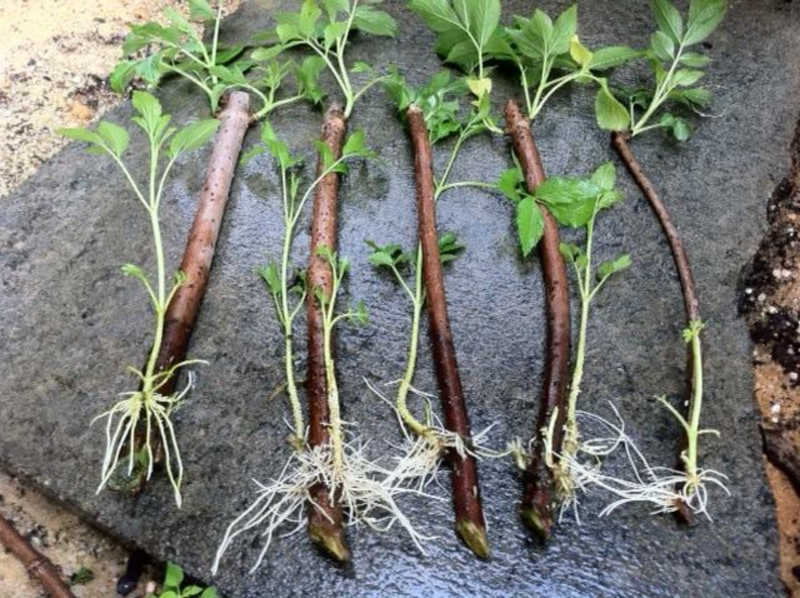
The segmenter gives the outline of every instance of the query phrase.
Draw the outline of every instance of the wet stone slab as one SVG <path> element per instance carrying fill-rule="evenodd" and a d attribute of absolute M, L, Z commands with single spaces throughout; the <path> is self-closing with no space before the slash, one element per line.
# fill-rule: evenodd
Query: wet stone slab
<path fill-rule="evenodd" d="M 785 170 L 796 109 L 788 103 L 800 93 L 798 7 L 780 0 L 733 2 L 726 24 L 712 37 L 710 84 L 717 96 L 713 117 L 702 122 L 693 141 L 679 147 L 656 134 L 636 141 L 636 149 L 664 194 L 691 254 L 708 329 L 705 425 L 721 430 L 721 440 L 706 440 L 705 465 L 728 473 L 732 495 L 713 494 L 713 522 L 684 530 L 668 516 L 649 517 L 645 506 L 624 508 L 609 518 L 596 518 L 603 497 L 590 495 L 583 503 L 583 525 L 562 524 L 546 549 L 531 540 L 516 519 L 519 481 L 506 460 L 481 463 L 480 471 L 494 557 L 488 563 L 475 560 L 452 534 L 449 504 L 408 501 L 410 516 L 438 538 L 423 557 L 401 533 L 381 535 L 364 528 L 349 531 L 355 558 L 351 568 L 337 569 L 313 550 L 305 534 L 276 541 L 267 561 L 254 575 L 246 573 L 261 547 L 258 540 L 236 543 L 214 582 L 231 598 L 279 595 L 418 596 L 571 596 L 780 595 L 772 499 L 763 476 L 745 325 L 735 314 L 738 277 L 763 232 L 766 198 Z M 139 364 L 148 347 L 150 315 L 141 289 L 118 271 L 129 260 L 153 266 L 146 220 L 111 160 L 88 156 L 77 143 L 62 151 L 0 207 L 0 423 L 0 461 L 7 470 L 26 476 L 96 524 L 157 558 L 179 561 L 191 575 L 207 580 L 216 545 L 227 523 L 253 499 L 254 483 L 277 474 L 288 454 L 285 401 L 266 399 L 282 380 L 281 342 L 272 307 L 253 269 L 279 254 L 282 231 L 277 176 L 268 156 L 258 156 L 237 173 L 208 292 L 189 352 L 213 363 L 201 369 L 189 404 L 176 415 L 186 469 L 183 510 L 175 510 L 166 480 L 158 475 L 147 493 L 134 500 L 108 492 L 95 496 L 104 431 L 88 422 L 133 383 L 122 366 Z M 468 248 L 445 275 L 452 323 L 474 429 L 494 424 L 492 442 L 531 435 L 543 364 L 543 293 L 538 263 L 518 259 L 510 204 L 498 197 L 464 189 L 446 196 L 439 205 L 440 229 L 456 231 Z M 598 299 L 592 324 L 583 399 L 585 409 L 607 413 L 606 400 L 618 403 L 645 452 L 657 463 L 672 464 L 679 429 L 649 398 L 657 392 L 677 396 L 683 381 L 682 304 L 668 248 L 650 211 L 626 175 L 620 178 L 628 200 L 597 223 L 597 256 L 631 251 L 635 267 L 612 281 Z M 369 449 L 376 454 L 401 438 L 393 415 L 363 387 L 362 376 L 381 382 L 399 378 L 404 361 L 409 305 L 389 279 L 370 270 L 364 238 L 413 246 L 415 235 L 411 158 L 405 134 L 381 91 L 357 106 L 350 126 L 364 129 L 380 160 L 354 165 L 341 187 L 340 245 L 354 266 L 346 291 L 372 309 L 370 326 L 340 329 L 337 346 L 345 418 L 358 422 L 360 435 L 378 439 Z M 558 97 L 534 128 L 548 173 L 580 173 L 611 157 L 607 136 L 593 126 L 590 96 L 579 89 Z M 439 69 L 431 35 L 395 1 L 387 7 L 400 21 L 402 34 L 394 41 L 355 38 L 352 55 L 381 65 L 394 61 L 417 84 Z M 582 5 L 582 35 L 590 46 L 622 40 L 642 45 L 651 31 L 649 15 L 637 0 L 602 0 Z M 166 192 L 164 236 L 171 264 L 178 263 L 209 149 L 181 159 Z M 501 138 L 472 140 L 456 168 L 454 178 L 493 178 L 508 164 L 508 142 Z M 297 106 L 274 117 L 274 128 L 313 164 L 312 141 L 318 135 L 321 113 Z M 250 1 L 224 25 L 226 38 L 240 38 L 269 24 L 273 4 Z M 163 102 L 179 123 L 204 112 L 203 98 L 182 83 L 165 86 Z M 427 343 L 423 342 L 416 386 L 435 390 Z M 138 136 L 127 154 L 135 172 L 144 171 L 144 148 Z M 512 81 L 499 76 L 494 97 L 499 101 L 514 92 Z M 298 263 L 308 249 L 307 221 L 296 241 Z M 506 2 L 506 14 L 530 11 L 529 2 Z M 122 123 L 131 113 L 125 105 L 108 117 Z M 547 0 L 542 5 L 551 12 L 564 4 Z M 257 141 L 257 130 L 249 131 L 246 147 Z"/>

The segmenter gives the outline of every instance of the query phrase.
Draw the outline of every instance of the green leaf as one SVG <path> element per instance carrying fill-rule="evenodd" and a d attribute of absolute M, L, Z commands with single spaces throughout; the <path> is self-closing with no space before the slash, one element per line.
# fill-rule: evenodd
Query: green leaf
<path fill-rule="evenodd" d="M 579 65 L 583 67 L 591 65 L 593 61 L 593 53 L 581 43 L 578 36 L 574 35 L 570 41 L 569 48 L 570 57 Z"/>
<path fill-rule="evenodd" d="M 595 110 L 596 120 L 599 127 L 606 130 L 619 131 L 628 129 L 630 119 L 628 110 L 613 96 L 604 81 L 597 93 L 595 101 Z"/>
<path fill-rule="evenodd" d="M 596 204 L 602 189 L 592 180 L 569 177 L 550 177 L 541 183 L 536 189 L 535 195 L 536 199 L 544 203 L 559 223 L 572 227 L 584 226 L 594 214 Z"/>
<path fill-rule="evenodd" d="M 705 75 L 704 71 L 691 69 L 679 69 L 673 73 L 671 80 L 673 84 L 682 87 L 689 87 L 693 85 L 701 78 Z"/>
<path fill-rule="evenodd" d="M 544 221 L 539 207 L 531 196 L 527 196 L 517 203 L 516 216 L 516 221 L 522 254 L 527 257 L 540 240 L 543 233 L 544 225 Z"/>
<path fill-rule="evenodd" d="M 281 282 L 278 267 L 276 263 L 271 263 L 258 269 L 257 272 L 266 285 L 271 294 L 275 295 L 279 295 L 281 291 Z"/>
<path fill-rule="evenodd" d="M 155 132 L 158 127 L 162 113 L 162 109 L 159 101 L 152 95 L 146 92 L 135 90 L 132 96 L 132 104 L 135 110 L 137 110 L 141 116 L 144 126 L 145 131 L 151 133 Z"/>
<path fill-rule="evenodd" d="M 109 82 L 111 89 L 117 93 L 123 93 L 135 76 L 136 61 L 126 60 L 120 60 L 115 66 L 109 77 Z"/>
<path fill-rule="evenodd" d="M 173 590 L 170 589 L 165 591 L 160 594 L 159 598 L 180 598 L 177 592 Z"/>
<path fill-rule="evenodd" d="M 334 21 L 337 13 L 348 13 L 350 9 L 349 0 L 323 0 L 323 6 L 325 9 L 330 21 Z"/>
<path fill-rule="evenodd" d="M 669 98 L 679 102 L 691 108 L 695 107 L 702 108 L 706 108 L 711 104 L 712 98 L 712 94 L 708 89 L 702 88 L 694 88 L 690 89 L 675 89 L 670 92 Z"/>
<path fill-rule="evenodd" d="M 683 30 L 683 22 L 679 12 L 668 0 L 652 0 L 652 10 L 657 24 L 660 30 L 671 38 L 674 43 L 678 44 L 681 42 Z"/>
<path fill-rule="evenodd" d="M 98 145 L 102 143 L 102 138 L 97 133 L 85 128 L 59 128 L 56 132 L 63 136 L 73 140 L 86 142 Z"/>
<path fill-rule="evenodd" d="M 203 21 L 210 21 L 216 19 L 216 15 L 206 0 L 189 0 L 190 17 L 192 20 Z"/>
<path fill-rule="evenodd" d="M 300 66 L 296 69 L 295 74 L 298 84 L 298 92 L 314 104 L 318 104 L 325 98 L 325 94 L 319 85 L 318 81 L 321 73 L 325 68 L 325 61 L 319 56 L 313 55 L 304 59 Z"/>
<path fill-rule="evenodd" d="M 357 29 L 370 34 L 382 36 L 394 37 L 397 29 L 397 24 L 393 17 L 386 12 L 377 10 L 366 4 L 362 4 L 357 7 L 354 15 L 353 24 Z"/>
<path fill-rule="evenodd" d="M 453 26 L 453 22 L 458 22 L 458 17 L 450 4 L 449 0 L 411 0 L 408 5 L 411 10 L 419 15 L 430 29 L 436 32 L 442 33 L 450 30 Z"/>
<path fill-rule="evenodd" d="M 375 266 L 386 266 L 390 267 L 394 265 L 394 261 L 391 256 L 386 253 L 382 251 L 375 251 L 368 256 L 368 260 Z"/>
<path fill-rule="evenodd" d="M 616 170 L 613 162 L 607 161 L 595 170 L 591 177 L 591 181 L 601 189 L 608 191 L 610 191 L 614 189 L 616 181 Z"/>
<path fill-rule="evenodd" d="M 610 208 L 611 207 L 622 200 L 624 196 L 623 197 L 622 193 L 616 190 L 610 190 L 605 192 L 600 195 L 597 201 L 597 206 L 598 210 Z"/>
<path fill-rule="evenodd" d="M 168 561 L 166 565 L 164 584 L 165 588 L 179 588 L 184 576 L 183 572 L 180 566 Z"/>
<path fill-rule="evenodd" d="M 684 41 L 687 46 L 699 43 L 706 39 L 717 27 L 724 18 L 727 10 L 727 0 L 691 0 L 689 11 L 686 35 Z"/>
<path fill-rule="evenodd" d="M 519 188 L 524 181 L 523 175 L 519 167 L 504 170 L 501 174 L 497 182 L 497 187 L 507 198 L 516 203 L 522 198 Z"/>
<path fill-rule="evenodd" d="M 370 154 L 370 150 L 366 147 L 365 140 L 365 134 L 363 130 L 358 130 L 350 135 L 347 139 L 342 149 L 342 156 L 364 156 Z"/>
<path fill-rule="evenodd" d="M 200 598 L 219 598 L 218 593 L 215 587 L 214 588 L 213 586 L 208 588 L 201 594 Z"/>
<path fill-rule="evenodd" d="M 578 261 L 584 254 L 582 248 L 575 244 L 564 242 L 559 243 L 559 250 L 562 256 L 569 262 L 574 263 Z"/>
<path fill-rule="evenodd" d="M 596 273 L 597 278 L 600 279 L 604 278 L 613 274 L 624 270 L 630 267 L 632 263 L 631 256 L 628 254 L 623 254 L 615 259 L 601 263 L 598 267 Z"/>
<path fill-rule="evenodd" d="M 315 0 L 304 0 L 298 16 L 298 29 L 300 34 L 306 38 L 311 38 L 315 37 L 316 29 L 316 24 L 322 13 Z"/>
<path fill-rule="evenodd" d="M 257 62 L 266 62 L 271 60 L 278 56 L 286 47 L 280 44 L 267 47 L 261 47 L 254 50 L 250 55 L 251 59 Z"/>
<path fill-rule="evenodd" d="M 627 46 L 608 46 L 594 51 L 592 61 L 590 67 L 594 70 L 603 70 L 619 66 L 631 60 L 638 58 L 642 56 L 642 52 L 631 48 Z"/>
<path fill-rule="evenodd" d="M 548 208 L 556 220 L 562 225 L 573 227 L 581 227 L 586 225 L 595 213 L 597 202 L 596 197 L 586 199 L 568 204 L 548 204 Z"/>
<path fill-rule="evenodd" d="M 651 37 L 650 46 L 655 55 L 662 61 L 670 61 L 674 56 L 675 48 L 675 44 L 671 37 L 666 34 L 662 31 L 656 31 Z"/>
<path fill-rule="evenodd" d="M 553 31 L 550 42 L 551 52 L 556 55 L 563 54 L 570 50 L 570 42 L 575 35 L 577 30 L 577 5 L 573 4 L 560 15 L 556 20 L 553 26 Z"/>
<path fill-rule="evenodd" d="M 179 130 L 170 141 L 168 152 L 169 157 L 175 157 L 180 153 L 200 148 L 207 143 L 216 131 L 220 123 L 217 119 L 207 119 L 194 122 Z"/>
<path fill-rule="evenodd" d="M 324 45 L 325 49 L 331 48 L 336 42 L 336 40 L 344 36 L 347 30 L 347 22 L 331 22 L 324 27 L 323 33 Z"/>
<path fill-rule="evenodd" d="M 500 0 L 456 0 L 456 8 L 462 6 L 466 6 L 466 11 L 463 15 L 470 31 L 477 41 L 479 46 L 485 46 L 498 26 L 501 12 Z"/>
<path fill-rule="evenodd" d="M 691 135 L 691 128 L 685 120 L 681 118 L 675 118 L 672 124 L 671 130 L 673 135 L 677 141 L 683 142 L 689 139 Z"/>
<path fill-rule="evenodd" d="M 101 121 L 96 130 L 97 134 L 101 137 L 104 143 L 111 151 L 118 158 L 127 147 L 129 142 L 129 135 L 127 131 L 119 125 L 106 121 Z"/>
<path fill-rule="evenodd" d="M 189 598 L 197 595 L 203 592 L 203 588 L 195 585 L 191 585 L 183 589 L 181 593 L 180 598 Z"/>
<path fill-rule="evenodd" d="M 686 52 L 680 56 L 680 63 L 691 68 L 704 68 L 712 61 L 708 56 L 694 52 Z"/>
<path fill-rule="evenodd" d="M 287 144 L 278 138 L 271 125 L 268 121 L 264 121 L 261 130 L 261 139 L 271 155 L 278 161 L 282 169 L 287 170 L 299 162 L 291 156 Z"/>
<path fill-rule="evenodd" d="M 440 236 L 438 240 L 438 246 L 440 257 L 440 262 L 444 264 L 454 260 L 458 257 L 458 253 L 464 249 L 464 246 L 458 243 L 456 233 L 448 232 Z"/>

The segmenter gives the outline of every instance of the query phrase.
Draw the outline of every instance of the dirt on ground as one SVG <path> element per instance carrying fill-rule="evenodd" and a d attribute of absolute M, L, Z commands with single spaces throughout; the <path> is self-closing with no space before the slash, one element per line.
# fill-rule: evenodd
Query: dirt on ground
<path fill-rule="evenodd" d="M 122 99 L 108 91 L 107 76 L 120 54 L 120 47 L 129 23 L 155 19 L 167 5 L 182 9 L 180 0 L 100 0 L 91 4 L 46 0 L 2 0 L 0 8 L 0 198 L 6 196 L 37 170 L 38 166 L 68 142 L 53 133 L 57 127 L 87 125 Z M 794 147 L 796 158 L 786 178 L 775 191 L 767 207 L 770 229 L 743 280 L 741 310 L 749 320 L 754 341 L 755 396 L 763 415 L 767 473 L 776 498 L 781 538 L 782 579 L 790 593 L 800 597 L 800 451 L 800 236 L 800 133 Z M 127 551 L 59 506 L 9 476 L 0 473 L 0 514 L 9 519 L 35 546 L 60 566 L 64 575 L 83 582 L 72 587 L 77 598 L 107 598 L 115 595 L 116 579 L 122 574 L 128 555 Z M 37 598 L 44 594 L 11 555 L 0 550 L 0 597 Z M 227 10 L 234 9 L 240 0 L 225 1 Z M 143 595 L 144 581 L 131 596 Z M 151 570 L 142 579 L 153 578 Z"/>

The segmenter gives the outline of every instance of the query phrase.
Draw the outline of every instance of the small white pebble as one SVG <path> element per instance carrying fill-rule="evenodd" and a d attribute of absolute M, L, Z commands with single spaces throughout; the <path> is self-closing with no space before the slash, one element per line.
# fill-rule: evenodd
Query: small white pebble
<path fill-rule="evenodd" d="M 774 268 L 772 272 L 773 277 L 780 279 L 781 277 L 781 270 L 777 268 Z"/>
<path fill-rule="evenodd" d="M 789 379 L 793 381 L 796 381 L 798 378 L 798 373 L 793 371 L 789 373 Z"/>
<path fill-rule="evenodd" d="M 772 404 L 770 408 L 770 412 L 774 415 L 780 412 L 782 406 L 778 403 L 774 403 L 776 404 Z"/>
<path fill-rule="evenodd" d="M 753 289 L 748 287 L 748 288 L 745 289 L 745 294 L 750 295 L 752 294 L 753 290 Z"/>
<path fill-rule="evenodd" d="M 773 314 L 777 313 L 778 312 L 778 308 L 776 306 L 772 305 L 771 305 L 766 308 L 768 313 Z"/>
<path fill-rule="evenodd" d="M 776 417 L 772 417 L 771 419 L 772 423 L 778 423 L 779 421 L 780 420 Z"/>
<path fill-rule="evenodd" d="M 766 300 L 766 294 L 764 293 L 760 293 L 757 298 L 758 302 L 762 302 Z"/>

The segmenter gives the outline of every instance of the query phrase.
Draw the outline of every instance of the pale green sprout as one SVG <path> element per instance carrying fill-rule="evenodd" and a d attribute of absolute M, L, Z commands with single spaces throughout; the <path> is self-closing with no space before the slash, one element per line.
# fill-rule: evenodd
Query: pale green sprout
<path fill-rule="evenodd" d="M 140 390 L 121 393 L 122 400 L 94 420 L 106 417 L 106 449 L 102 464 L 98 493 L 109 483 L 120 463 L 127 444 L 128 476 L 132 474 L 137 463 L 145 465 L 147 481 L 152 474 L 154 459 L 152 441 L 154 432 L 159 435 L 165 454 L 164 462 L 177 505 L 181 506 L 180 487 L 183 475 L 183 466 L 171 415 L 178 408 L 192 386 L 192 376 L 184 390 L 165 396 L 159 392 L 163 385 L 183 367 L 204 362 L 193 358 L 173 365 L 167 370 L 155 371 L 162 343 L 167 309 L 176 292 L 186 280 L 186 275 L 178 270 L 171 285 L 168 289 L 159 213 L 165 183 L 178 155 L 199 148 L 209 140 L 220 124 L 214 119 L 197 121 L 179 130 L 169 126 L 170 116 L 162 113 L 161 105 L 156 98 L 145 92 L 138 91 L 133 94 L 133 107 L 139 114 L 131 119 L 147 135 L 149 146 L 149 175 L 145 187 L 136 182 L 121 157 L 130 142 L 128 132 L 120 126 L 103 120 L 94 132 L 86 129 L 61 129 L 59 133 L 71 139 L 88 142 L 92 153 L 109 155 L 118 165 L 149 218 L 156 262 L 155 284 L 139 266 L 127 264 L 122 267 L 123 274 L 137 278 L 144 286 L 155 314 L 154 338 L 144 371 L 129 366 L 128 370 L 135 374 L 140 383 Z M 145 429 L 143 444 L 137 456 L 135 436 L 143 420 Z M 167 162 L 159 174 L 161 153 L 166 154 Z"/>

